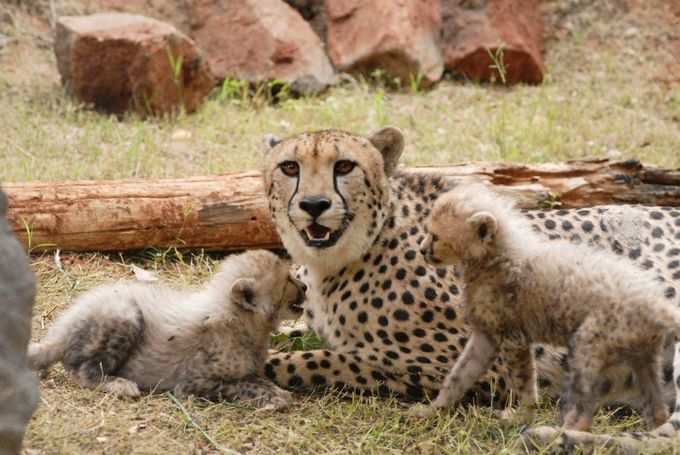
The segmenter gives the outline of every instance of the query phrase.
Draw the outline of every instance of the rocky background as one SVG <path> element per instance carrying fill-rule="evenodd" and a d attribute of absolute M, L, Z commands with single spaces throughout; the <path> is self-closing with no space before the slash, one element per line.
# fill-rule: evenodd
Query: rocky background
<path fill-rule="evenodd" d="M 55 9 L 53 2 L 23 2 L 24 8 L 48 8 L 52 40 L 62 81 L 69 93 L 103 111 L 120 114 L 132 108 L 143 115 L 170 113 L 179 106 L 192 113 L 216 84 L 225 79 L 243 80 L 254 84 L 275 81 L 288 84 L 292 92 L 305 95 L 318 93 L 341 80 L 338 74 L 368 75 L 378 71 L 396 85 L 433 86 L 447 72 L 477 81 L 492 81 L 504 84 L 540 83 L 545 75 L 542 57 L 544 34 L 540 0 L 332 0 L 187 0 L 130 2 L 123 0 L 90 1 L 86 9 L 97 14 L 65 15 Z"/>
<path fill-rule="evenodd" d="M 544 80 L 546 69 L 543 62 L 544 42 L 568 31 L 571 24 L 564 18 L 589 20 L 574 14 L 594 2 L 581 0 L 544 1 L 538 0 L 201 0 L 88 0 L 55 2 L 50 0 L 6 0 L 9 8 L 0 21 L 12 25 L 13 4 L 36 19 L 48 19 L 48 28 L 40 38 L 46 45 L 53 46 L 62 83 L 74 97 L 108 113 L 121 114 L 131 109 L 143 115 L 174 113 L 178 107 L 193 113 L 216 85 L 225 79 L 245 81 L 254 84 L 275 82 L 285 84 L 291 92 L 304 95 L 317 94 L 344 79 L 343 75 L 381 75 L 397 86 L 431 87 L 448 74 L 470 80 L 508 85 L 520 83 L 539 84 Z M 609 0 L 600 2 L 603 14 L 634 10 L 642 5 L 642 0 Z M 668 2 L 659 11 L 660 16 L 675 22 L 680 12 L 680 2 Z M 0 48 L 10 40 L 0 29 Z"/>

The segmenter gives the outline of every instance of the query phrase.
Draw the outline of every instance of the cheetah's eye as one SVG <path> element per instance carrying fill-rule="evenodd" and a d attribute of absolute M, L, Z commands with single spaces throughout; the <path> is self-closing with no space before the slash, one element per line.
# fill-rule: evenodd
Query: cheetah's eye
<path fill-rule="evenodd" d="M 287 176 L 291 177 L 295 177 L 299 175 L 299 164 L 294 161 L 283 161 L 279 166 L 283 173 Z"/>
<path fill-rule="evenodd" d="M 347 175 L 355 168 L 356 164 L 355 162 L 348 160 L 340 160 L 335 163 L 334 172 L 338 175 Z"/>

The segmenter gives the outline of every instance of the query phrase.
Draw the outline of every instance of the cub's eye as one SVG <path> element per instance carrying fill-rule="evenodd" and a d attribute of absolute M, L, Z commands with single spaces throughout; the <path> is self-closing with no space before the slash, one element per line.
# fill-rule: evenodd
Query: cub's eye
<path fill-rule="evenodd" d="M 355 167 L 357 163 L 347 160 L 341 160 L 336 162 L 334 166 L 334 170 L 337 175 L 345 175 L 351 172 Z"/>
<path fill-rule="evenodd" d="M 279 166 L 283 173 L 288 176 L 291 177 L 295 177 L 299 175 L 299 166 L 297 162 L 293 161 L 283 161 Z"/>

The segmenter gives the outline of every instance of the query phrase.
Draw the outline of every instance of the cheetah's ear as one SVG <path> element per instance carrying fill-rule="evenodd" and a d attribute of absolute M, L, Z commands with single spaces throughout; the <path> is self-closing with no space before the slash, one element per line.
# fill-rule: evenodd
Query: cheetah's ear
<path fill-rule="evenodd" d="M 277 138 L 275 135 L 268 133 L 263 136 L 262 141 L 262 148 L 265 154 L 269 152 L 270 150 L 281 142 L 281 139 Z"/>
<path fill-rule="evenodd" d="M 471 216 L 465 221 L 476 231 L 479 238 L 482 242 L 490 241 L 496 234 L 498 226 L 496 218 L 490 212 L 477 212 Z"/>
<path fill-rule="evenodd" d="M 249 311 L 254 311 L 256 307 L 255 300 L 255 289 L 256 283 L 254 279 L 250 278 L 239 278 L 233 284 L 231 290 L 231 297 L 232 301 L 243 309 Z"/>
<path fill-rule="evenodd" d="M 369 140 L 381 153 L 384 161 L 384 171 L 387 176 L 391 176 L 395 171 L 398 165 L 404 146 L 404 138 L 402 132 L 398 129 L 394 127 L 386 127 L 377 131 L 370 135 Z"/>

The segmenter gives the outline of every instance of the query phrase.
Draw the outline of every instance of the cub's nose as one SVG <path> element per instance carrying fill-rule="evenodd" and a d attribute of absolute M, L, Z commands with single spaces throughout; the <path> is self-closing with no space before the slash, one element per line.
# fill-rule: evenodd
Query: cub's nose
<path fill-rule="evenodd" d="M 324 211 L 328 210 L 331 206 L 331 201 L 323 196 L 310 196 L 304 198 L 299 204 L 300 208 L 309 214 L 315 219 L 319 217 Z"/>
<path fill-rule="evenodd" d="M 431 247 L 432 241 L 429 234 L 420 242 L 419 246 L 420 248 L 420 253 L 426 256 L 431 249 Z"/>

